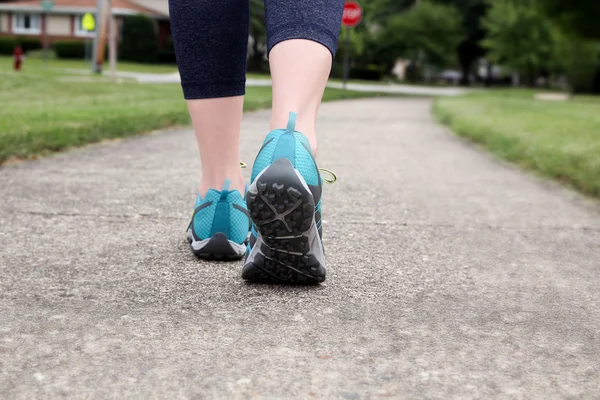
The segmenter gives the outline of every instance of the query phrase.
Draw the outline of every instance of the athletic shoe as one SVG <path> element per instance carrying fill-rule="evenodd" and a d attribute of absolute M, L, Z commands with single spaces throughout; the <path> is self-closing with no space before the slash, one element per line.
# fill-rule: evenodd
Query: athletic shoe
<path fill-rule="evenodd" d="M 321 225 L 321 208 L 322 180 L 307 139 L 302 133 L 295 131 L 296 113 L 290 113 L 290 118 L 286 129 L 278 129 L 269 133 L 254 163 L 252 175 L 252 182 L 246 197 L 249 212 L 254 223 L 242 276 L 246 280 L 260 282 L 300 284 L 312 284 L 324 282 L 326 274 Z"/>
<path fill-rule="evenodd" d="M 244 197 L 236 190 L 229 191 L 230 181 L 226 181 L 221 191 L 213 189 L 209 190 L 203 199 L 199 194 L 191 221 L 187 231 L 187 238 L 193 253 L 200 258 L 215 260 L 238 260 L 244 256 L 251 222 L 248 213 Z"/>

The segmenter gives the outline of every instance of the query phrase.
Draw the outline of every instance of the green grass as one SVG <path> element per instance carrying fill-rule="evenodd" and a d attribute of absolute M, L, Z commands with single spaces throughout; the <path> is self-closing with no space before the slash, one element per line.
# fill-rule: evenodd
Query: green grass
<path fill-rule="evenodd" d="M 91 65 L 89 61 L 85 62 L 84 60 L 58 59 L 53 58 L 48 60 L 45 65 L 40 52 L 36 52 L 26 56 L 23 66 L 23 71 L 34 71 L 39 72 L 45 68 L 51 71 L 58 69 L 72 69 L 91 70 Z M 124 62 L 119 61 L 117 65 L 117 70 L 127 72 L 154 73 L 170 73 L 177 72 L 177 68 L 175 65 L 147 64 Z M 0 70 L 3 70 L 12 68 L 13 59 L 9 56 L 0 56 Z M 108 71 L 108 64 L 104 67 Z"/>
<path fill-rule="evenodd" d="M 556 102 L 536 100 L 534 91 L 518 90 L 502 90 L 469 94 L 465 96 L 453 98 L 440 98 L 435 101 L 433 111 L 440 121 L 446 124 L 456 133 L 484 146 L 500 157 L 526 168 L 569 184 L 587 194 L 600 198 L 600 97 L 576 97 L 564 102 Z"/>
<path fill-rule="evenodd" d="M 112 83 L 105 77 L 68 76 L 36 65 L 31 65 L 20 73 L 13 72 L 5 61 L 0 66 L 0 158 L 0 163 L 16 158 L 20 159 L 107 139 L 121 137 L 151 130 L 190 123 L 189 117 L 179 84 L 156 85 L 140 84 L 133 82 Z M 251 87 L 246 90 L 245 111 L 269 107 L 271 103 L 271 87 Z M 377 94 L 327 89 L 324 97 L 325 101 L 361 97 L 375 96 Z"/>

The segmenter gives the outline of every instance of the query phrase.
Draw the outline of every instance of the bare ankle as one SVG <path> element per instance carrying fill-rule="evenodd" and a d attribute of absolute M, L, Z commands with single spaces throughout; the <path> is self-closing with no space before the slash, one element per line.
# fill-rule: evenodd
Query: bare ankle
<path fill-rule="evenodd" d="M 221 191 L 224 186 L 226 180 L 230 180 L 229 190 L 232 191 L 236 190 L 240 192 L 244 196 L 246 184 L 242 174 L 240 173 L 235 175 L 237 176 L 227 178 L 223 177 L 217 178 L 213 177 L 203 176 L 199 192 L 203 198 L 210 189 Z"/>

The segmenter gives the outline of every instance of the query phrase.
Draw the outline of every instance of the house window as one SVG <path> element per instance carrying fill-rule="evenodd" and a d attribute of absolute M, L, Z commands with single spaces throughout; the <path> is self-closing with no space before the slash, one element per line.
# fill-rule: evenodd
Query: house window
<path fill-rule="evenodd" d="M 84 15 L 78 15 L 74 18 L 76 18 L 75 29 L 75 36 L 91 37 L 95 36 L 95 30 L 93 31 L 87 31 L 83 26 L 83 21 Z"/>
<path fill-rule="evenodd" d="M 39 14 L 27 14 L 21 13 L 19 14 L 15 14 L 13 18 L 13 32 L 21 34 L 41 34 L 41 19 Z"/>

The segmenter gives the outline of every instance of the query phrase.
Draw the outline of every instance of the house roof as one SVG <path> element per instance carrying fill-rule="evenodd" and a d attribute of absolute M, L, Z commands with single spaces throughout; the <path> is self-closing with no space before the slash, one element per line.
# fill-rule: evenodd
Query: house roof
<path fill-rule="evenodd" d="M 150 16 L 159 17 L 168 17 L 168 0 L 111 0 L 114 15 L 120 15 L 145 14 Z M 54 0 L 54 5 L 50 13 L 73 13 L 92 12 L 96 10 L 97 6 L 97 0 Z M 44 11 L 39 0 L 19 0 L 6 3 L 0 3 L 0 10 L 23 11 Z"/>
<path fill-rule="evenodd" d="M 145 7 L 145 8 L 153 10 L 159 14 L 166 16 L 170 15 L 169 14 L 169 7 L 168 0 L 129 0 L 129 2 Z"/>

